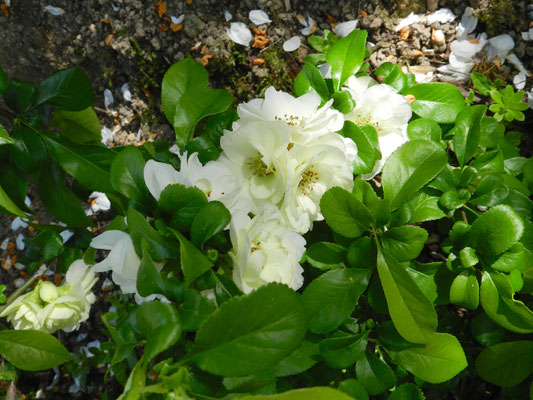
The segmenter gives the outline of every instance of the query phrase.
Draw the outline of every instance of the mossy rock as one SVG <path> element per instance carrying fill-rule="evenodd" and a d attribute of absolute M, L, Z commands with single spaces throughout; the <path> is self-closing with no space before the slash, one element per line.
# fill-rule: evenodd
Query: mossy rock
<path fill-rule="evenodd" d="M 407 16 L 412 12 L 416 14 L 426 12 L 427 6 L 427 0 L 389 0 L 388 4 L 389 3 L 393 13 L 398 16 L 403 18 Z"/>
<path fill-rule="evenodd" d="M 487 33 L 492 36 L 506 31 L 516 23 L 518 19 L 517 12 L 517 7 L 519 3 L 519 0 L 472 0 L 472 6 L 476 9 L 476 14 L 480 21 L 485 24 Z"/>

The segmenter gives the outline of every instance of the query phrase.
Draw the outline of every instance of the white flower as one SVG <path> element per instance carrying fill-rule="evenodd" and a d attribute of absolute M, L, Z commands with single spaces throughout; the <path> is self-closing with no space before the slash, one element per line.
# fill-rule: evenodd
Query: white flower
<path fill-rule="evenodd" d="M 320 200 L 323 194 L 331 187 L 338 186 L 351 191 L 353 187 L 352 159 L 347 156 L 348 151 L 343 137 L 335 133 L 329 133 L 305 145 L 295 144 L 289 153 L 289 163 L 285 197 L 280 207 L 283 216 L 289 228 L 302 234 L 310 230 L 313 222 L 323 220 L 323 216 L 320 212 Z M 356 150 L 355 144 L 350 140 L 352 144 L 350 151 Z"/>
<path fill-rule="evenodd" d="M 449 8 L 442 8 L 427 16 L 427 23 L 430 25 L 436 22 L 443 23 L 447 23 L 453 21 L 456 17 L 453 13 Z"/>
<path fill-rule="evenodd" d="M 243 185 L 241 193 L 246 199 L 250 199 L 254 205 L 253 212 L 264 202 L 278 203 L 283 198 L 285 189 L 288 149 L 291 142 L 291 131 L 289 126 L 284 123 L 265 121 L 247 121 L 234 124 L 234 131 L 226 131 L 219 142 L 223 151 L 219 159 L 221 163 L 227 166 Z"/>
<path fill-rule="evenodd" d="M 105 193 L 99 192 L 92 192 L 89 197 L 92 213 L 96 213 L 100 211 L 106 211 L 110 209 L 111 205 L 110 201 L 107 197 Z"/>
<path fill-rule="evenodd" d="M 198 159 L 198 153 L 192 153 L 189 158 L 186 153 L 178 155 L 181 161 L 180 170 L 176 171 L 172 165 L 151 160 L 146 163 L 144 171 L 144 176 L 145 182 L 150 192 L 156 200 L 159 200 L 161 193 L 166 186 L 173 184 L 179 184 L 189 187 L 193 186 L 203 191 L 210 201 L 217 200 L 221 202 L 231 211 L 236 208 L 246 207 L 246 204 L 239 196 L 241 184 L 239 180 L 227 166 L 218 161 L 210 161 L 204 167 Z"/>
<path fill-rule="evenodd" d="M 299 262 L 305 250 L 305 240 L 301 235 L 289 230 L 281 220 L 280 212 L 273 204 L 265 203 L 259 213 L 252 219 L 243 213 L 234 216 L 231 223 L 230 233 L 233 246 L 233 250 L 229 253 L 234 263 L 233 278 L 236 284 L 244 293 L 248 293 L 257 288 L 270 282 L 279 282 L 287 285 L 296 291 L 303 285 L 302 268 Z"/>
<path fill-rule="evenodd" d="M 478 20 L 478 18 L 474 16 L 474 10 L 470 7 L 466 7 L 465 11 L 461 19 L 461 21 L 457 27 L 457 39 L 465 39 L 467 36 L 469 34 L 475 30 Z"/>
<path fill-rule="evenodd" d="M 90 246 L 96 249 L 106 250 L 110 250 L 108 256 L 102 261 L 96 264 L 92 267 L 95 272 L 103 272 L 112 270 L 112 279 L 118 285 L 124 293 L 137 293 L 137 275 L 141 261 L 134 249 L 133 243 L 130 237 L 127 233 L 117 230 L 109 230 L 92 239 Z"/>
<path fill-rule="evenodd" d="M 252 39 L 252 34 L 245 24 L 241 22 L 233 22 L 230 26 L 226 31 L 227 34 L 232 41 L 236 43 L 247 47 Z"/>
<path fill-rule="evenodd" d="M 78 328 L 81 323 L 88 319 L 91 305 L 95 302 L 95 297 L 91 290 L 97 279 L 95 273 L 81 260 L 76 260 L 70 267 L 66 275 L 65 282 L 62 286 L 56 287 L 53 283 L 46 281 L 39 282 L 32 292 L 19 297 L 1 313 L 0 317 L 6 317 L 11 322 L 15 329 L 33 329 L 51 333 L 59 329 L 69 332 Z"/>
<path fill-rule="evenodd" d="M 373 169 L 370 173 L 361 175 L 362 179 L 370 179 L 380 172 L 386 160 L 393 151 L 408 140 L 407 131 L 407 124 L 411 117 L 412 111 L 409 102 L 402 96 L 396 93 L 393 88 L 384 84 L 371 86 L 360 94 L 353 93 L 352 96 L 356 101 L 356 106 L 354 110 L 346 115 L 346 119 L 352 121 L 358 125 L 367 124 L 373 126 L 377 131 L 379 148 L 382 158 L 377 161 Z"/>
<path fill-rule="evenodd" d="M 245 121 L 280 121 L 290 127 L 293 132 L 291 138 L 292 141 L 304 143 L 327 133 L 339 131 L 342 127 L 344 123 L 344 115 L 331 107 L 332 103 L 331 100 L 320 108 L 321 98 L 315 93 L 307 93 L 299 97 L 294 97 L 287 93 L 282 91 L 277 91 L 274 87 L 270 87 L 266 90 L 264 99 L 254 99 L 246 103 L 240 104 L 237 109 L 240 120 L 236 122 L 237 127 Z"/>
<path fill-rule="evenodd" d="M 515 45 L 513 38 L 508 34 L 502 34 L 491 38 L 488 40 L 488 44 L 487 54 L 490 61 L 495 57 L 498 57 L 503 63 L 503 59 L 509 54 L 509 52 L 513 49 Z"/>

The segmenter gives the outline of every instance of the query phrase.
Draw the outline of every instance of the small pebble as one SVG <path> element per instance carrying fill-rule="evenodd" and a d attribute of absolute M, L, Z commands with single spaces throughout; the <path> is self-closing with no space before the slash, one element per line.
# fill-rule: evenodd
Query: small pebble
<path fill-rule="evenodd" d="M 17 278 L 16 280 L 15 278 L 14 284 L 15 288 L 19 288 L 23 286 L 25 284 L 25 280 L 22 278 Z"/>

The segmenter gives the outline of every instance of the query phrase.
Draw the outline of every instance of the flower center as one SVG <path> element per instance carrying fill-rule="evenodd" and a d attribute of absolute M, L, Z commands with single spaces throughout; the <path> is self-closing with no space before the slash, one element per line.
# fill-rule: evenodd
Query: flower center
<path fill-rule="evenodd" d="M 298 184 L 298 188 L 304 196 L 311 191 L 313 191 L 313 185 L 318 182 L 319 178 L 318 173 L 314 169 L 314 165 L 310 165 L 302 174 L 300 182 Z"/>
<path fill-rule="evenodd" d="M 301 117 L 292 115 L 285 114 L 282 116 L 276 116 L 274 117 L 276 121 L 282 121 L 286 122 L 287 125 L 292 127 L 295 126 L 299 125 L 301 123 L 302 119 Z"/>
<path fill-rule="evenodd" d="M 257 153 L 257 157 L 250 157 L 246 163 L 246 164 L 253 175 L 259 177 L 265 177 L 275 172 L 274 166 L 268 167 L 263 161 L 260 153 Z"/>
<path fill-rule="evenodd" d="M 374 120 L 369 116 L 360 116 L 353 122 L 357 125 L 369 125 L 375 128 L 377 132 L 380 132 L 382 129 L 379 122 Z"/>

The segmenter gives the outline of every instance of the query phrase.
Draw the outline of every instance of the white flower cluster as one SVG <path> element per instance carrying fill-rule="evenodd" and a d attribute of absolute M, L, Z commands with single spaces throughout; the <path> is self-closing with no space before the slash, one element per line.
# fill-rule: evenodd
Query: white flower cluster
<path fill-rule="evenodd" d="M 69 332 L 77 329 L 81 323 L 88 319 L 91 305 L 96 301 L 91 289 L 97 280 L 95 273 L 84 264 L 83 260 L 76 260 L 70 267 L 66 275 L 64 284 L 58 287 L 48 281 L 40 281 L 32 291 L 17 298 L 0 313 L 0 317 L 6 317 L 15 329 L 34 330 L 39 330 L 50 333 L 60 329 Z"/>
<path fill-rule="evenodd" d="M 349 79 L 347 90 L 357 102 L 356 108 L 346 116 L 332 108 L 332 99 L 320 108 L 321 98 L 312 92 L 296 98 L 273 88 L 267 88 L 264 99 L 254 99 L 237 107 L 238 118 L 230 130 L 225 131 L 220 141 L 222 152 L 218 159 L 202 166 L 197 154 L 178 154 L 181 162 L 179 172 L 171 165 L 151 160 L 146 163 L 144 171 L 145 182 L 151 194 L 157 201 L 167 185 L 177 184 L 200 189 L 210 201 L 221 201 L 231 213 L 230 235 L 233 248 L 229 254 L 234 262 L 233 279 L 245 294 L 269 282 L 281 282 L 296 290 L 303 285 L 302 269 L 299 262 L 305 250 L 305 240 L 302 235 L 312 229 L 313 222 L 323 220 L 319 204 L 322 196 L 330 187 L 338 186 L 350 191 L 353 187 L 353 162 L 358 153 L 355 143 L 337 133 L 343 127 L 345 119 L 361 124 L 370 124 L 377 129 L 382 158 L 365 178 L 370 179 L 380 171 L 388 155 L 407 140 L 406 127 L 412 111 L 407 100 L 388 85 L 379 85 L 369 77 Z M 106 259 L 93 268 L 98 272 L 112 270 L 114 282 L 126 293 L 136 293 L 137 302 L 146 300 L 137 295 L 136 282 L 140 261 L 128 234 L 120 231 L 107 231 L 90 242 L 92 247 L 111 251 Z"/>

